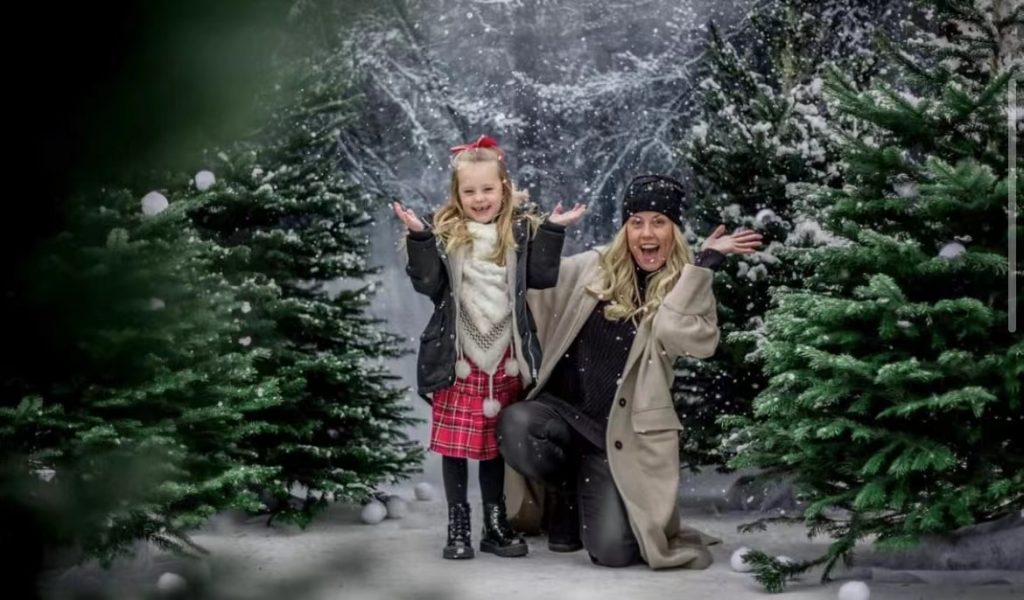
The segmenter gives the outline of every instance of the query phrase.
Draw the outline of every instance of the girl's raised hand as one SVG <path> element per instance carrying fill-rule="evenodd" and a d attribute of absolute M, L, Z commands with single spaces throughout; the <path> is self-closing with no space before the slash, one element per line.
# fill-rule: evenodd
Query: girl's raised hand
<path fill-rule="evenodd" d="M 586 204 L 576 203 L 573 208 L 567 211 L 563 210 L 560 201 L 554 208 L 548 219 L 552 223 L 565 226 L 572 224 L 581 218 L 585 213 L 587 209 Z"/>
<path fill-rule="evenodd" d="M 415 214 L 411 209 L 404 208 L 399 202 L 395 201 L 392 205 L 395 214 L 404 224 L 409 231 L 417 232 L 421 232 L 425 230 L 425 227 L 423 223 Z"/>

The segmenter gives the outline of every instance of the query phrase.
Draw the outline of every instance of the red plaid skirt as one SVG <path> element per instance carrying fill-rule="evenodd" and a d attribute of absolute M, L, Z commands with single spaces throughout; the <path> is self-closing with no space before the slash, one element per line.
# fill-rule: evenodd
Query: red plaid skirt
<path fill-rule="evenodd" d="M 497 416 L 488 419 L 483 412 L 483 403 L 489 392 L 489 376 L 467 358 L 472 370 L 466 379 L 457 379 L 453 385 L 435 392 L 432 398 L 432 423 L 430 449 L 444 456 L 482 460 L 494 459 L 499 455 L 496 431 Z M 504 407 L 518 400 L 522 389 L 520 377 L 507 375 L 504 368 L 505 360 L 509 359 L 510 352 L 506 352 L 493 377 L 493 397 Z"/>

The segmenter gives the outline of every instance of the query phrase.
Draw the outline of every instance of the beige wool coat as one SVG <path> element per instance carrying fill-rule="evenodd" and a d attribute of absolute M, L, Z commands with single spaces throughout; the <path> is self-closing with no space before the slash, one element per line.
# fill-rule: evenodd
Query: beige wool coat
<path fill-rule="evenodd" d="M 705 545 L 720 541 L 681 524 L 676 503 L 680 478 L 679 432 L 683 430 L 672 403 L 673 359 L 684 354 L 700 358 L 710 357 L 715 351 L 719 338 L 711 270 L 687 264 L 675 286 L 666 296 L 653 319 L 645 319 L 638 326 L 609 415 L 606 437 L 607 456 L 612 476 L 622 498 L 643 558 L 652 569 L 676 567 L 703 569 L 713 560 Z M 562 259 L 556 287 L 528 293 L 528 302 L 535 320 L 543 355 L 536 383 L 526 402 L 542 391 L 554 368 L 599 302 L 587 289 L 599 276 L 599 248 Z M 506 502 L 513 523 L 525 531 L 537 530 L 543 508 L 543 487 L 509 468 L 506 477 Z"/>

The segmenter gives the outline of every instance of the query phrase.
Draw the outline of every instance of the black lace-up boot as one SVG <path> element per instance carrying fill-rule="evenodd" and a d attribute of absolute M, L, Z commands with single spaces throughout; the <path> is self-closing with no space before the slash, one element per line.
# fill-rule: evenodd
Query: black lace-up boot
<path fill-rule="evenodd" d="M 502 557 L 514 557 L 525 556 L 528 552 L 528 547 L 523 537 L 512 529 L 507 519 L 504 499 L 499 503 L 484 503 L 484 524 L 483 535 L 480 545 L 481 552 L 489 552 Z"/>
<path fill-rule="evenodd" d="M 470 507 L 468 503 L 449 504 L 449 517 L 447 542 L 443 552 L 443 557 L 447 559 L 473 559 L 475 555 L 471 542 Z"/>

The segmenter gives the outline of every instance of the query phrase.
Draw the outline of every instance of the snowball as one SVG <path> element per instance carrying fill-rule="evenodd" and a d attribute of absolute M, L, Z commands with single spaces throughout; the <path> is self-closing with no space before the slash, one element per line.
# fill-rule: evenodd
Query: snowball
<path fill-rule="evenodd" d="M 751 550 L 746 547 L 741 547 L 735 550 L 731 556 L 730 563 L 733 570 L 739 572 L 750 572 L 753 568 L 752 564 L 744 562 L 744 558 Z"/>
<path fill-rule="evenodd" d="M 363 522 L 367 524 L 377 524 L 384 520 L 387 515 L 387 509 L 383 504 L 377 501 L 371 501 L 363 507 L 360 516 Z"/>
<path fill-rule="evenodd" d="M 838 596 L 839 600 L 868 600 L 870 597 L 870 589 L 866 583 L 859 581 L 850 581 L 842 585 L 838 592 Z"/>
<path fill-rule="evenodd" d="M 175 573 L 169 572 L 165 572 L 159 577 L 156 585 L 158 590 L 162 596 L 169 596 L 182 594 L 187 587 L 187 582 L 183 577 Z"/>
<path fill-rule="evenodd" d="M 396 519 L 400 519 L 405 517 L 408 515 L 409 509 L 407 501 L 401 497 L 396 495 L 388 497 L 386 505 L 387 518 Z"/>
<path fill-rule="evenodd" d="M 414 494 L 416 499 L 420 501 L 430 501 L 436 498 L 436 492 L 433 486 L 427 482 L 420 482 L 414 486 Z"/>
<path fill-rule="evenodd" d="M 949 242 L 940 249 L 938 256 L 945 259 L 954 259 L 959 257 L 967 250 L 960 242 Z"/>
<path fill-rule="evenodd" d="M 215 176 L 210 170 L 201 170 L 195 174 L 194 179 L 196 187 L 199 191 L 207 191 L 217 181 Z"/>
<path fill-rule="evenodd" d="M 145 216 L 154 216 L 164 211 L 169 205 L 167 198 L 162 194 L 153 190 L 142 197 L 141 203 L 142 211 Z"/>

